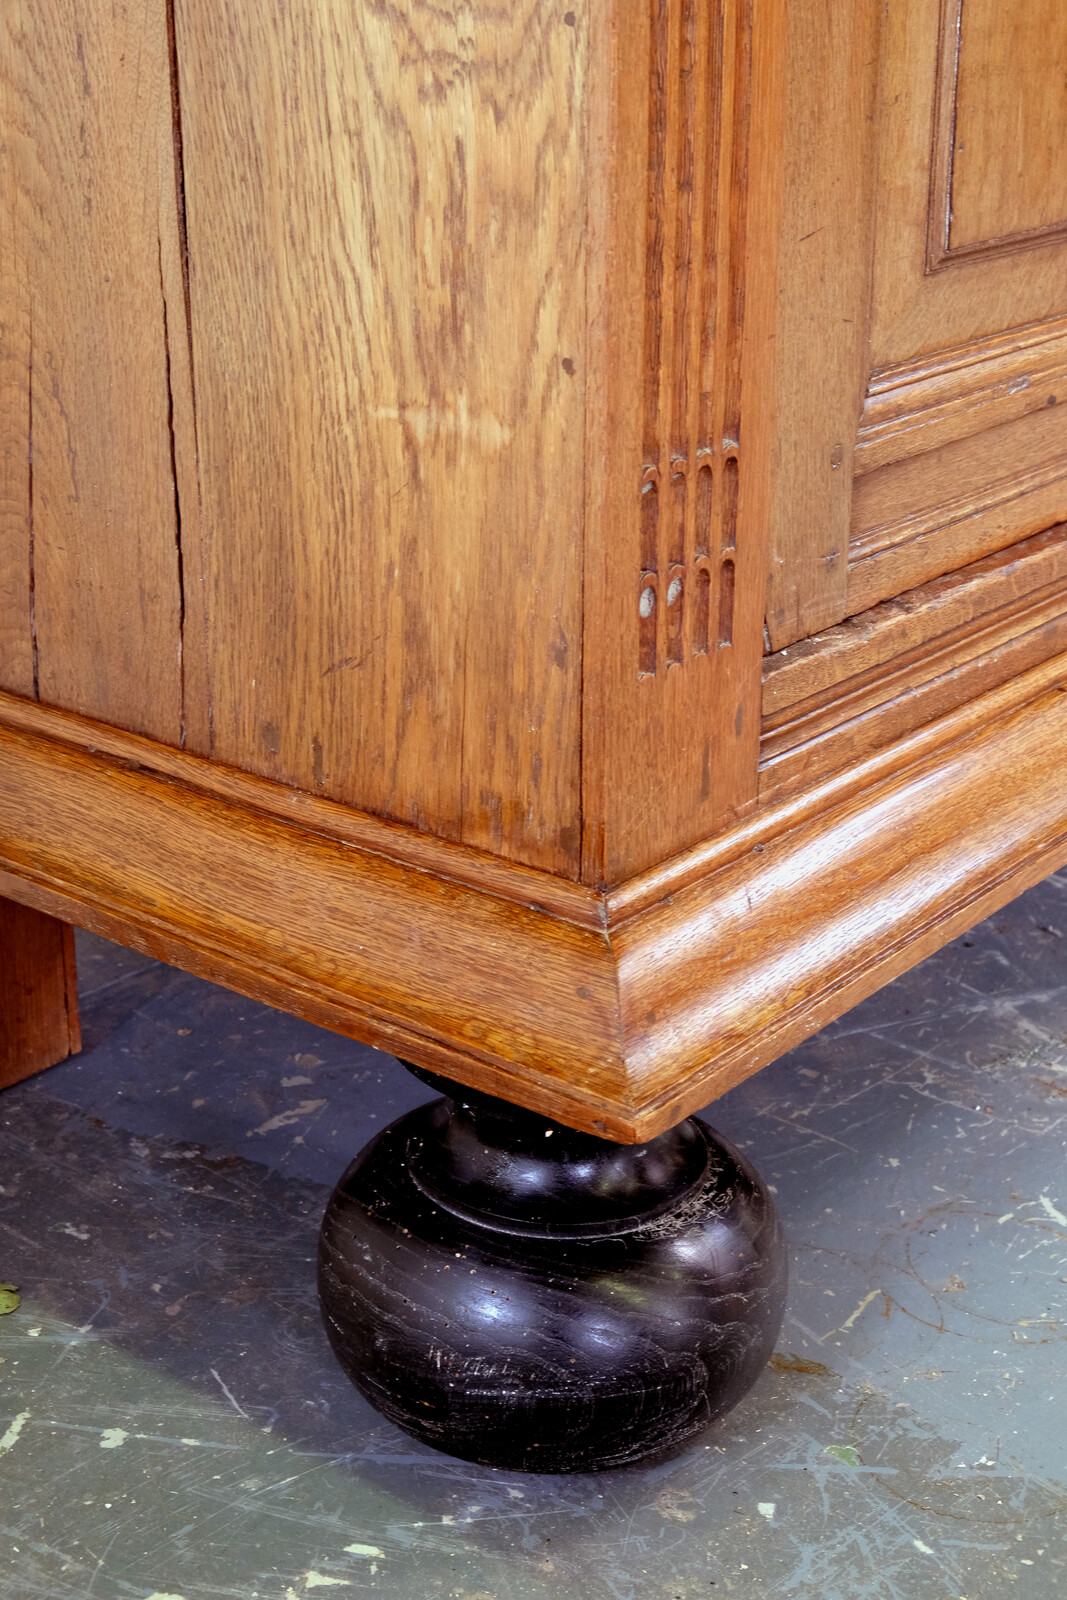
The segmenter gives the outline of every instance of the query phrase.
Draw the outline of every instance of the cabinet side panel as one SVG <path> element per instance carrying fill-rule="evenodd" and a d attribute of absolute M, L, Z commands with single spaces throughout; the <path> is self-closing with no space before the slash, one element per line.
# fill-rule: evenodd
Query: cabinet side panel
<path fill-rule="evenodd" d="M 510 4 L 300 0 L 285 7 L 177 0 L 177 24 L 200 473 L 213 755 L 231 764 L 566 875 L 578 872 L 584 267 L 583 85 L 584 15 L 538 0 Z"/>
<path fill-rule="evenodd" d="M 0 69 L 5 167 L 3 452 L 5 459 L 0 564 L 0 684 L 175 744 L 181 739 L 181 593 L 163 274 L 164 247 L 172 255 L 175 204 L 166 16 L 163 0 L 138 0 L 119 8 L 75 0 L 12 0 L 0 20 Z"/>

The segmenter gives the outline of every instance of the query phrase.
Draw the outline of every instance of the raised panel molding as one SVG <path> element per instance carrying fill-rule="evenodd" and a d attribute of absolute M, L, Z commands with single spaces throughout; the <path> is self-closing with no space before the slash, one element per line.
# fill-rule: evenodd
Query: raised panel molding
<path fill-rule="evenodd" d="M 1067 316 L 1050 321 L 1010 330 L 969 344 L 877 370 L 872 375 L 860 422 L 855 455 L 855 472 L 859 475 L 1067 400 Z"/>
<path fill-rule="evenodd" d="M 857 436 L 850 543 L 847 615 L 854 615 L 944 573 L 954 571 L 1067 518 L 1067 318 L 1060 317 L 882 369 L 873 373 Z"/>
<path fill-rule="evenodd" d="M 768 657 L 764 661 L 763 708 L 764 730 L 786 719 L 803 705 L 840 694 L 845 683 L 880 670 L 890 670 L 936 642 L 984 628 L 992 617 L 1056 588 L 1067 595 L 1067 525 L 1054 527 L 988 557 L 893 598 L 830 629 Z"/>
<path fill-rule="evenodd" d="M 1067 650 L 1067 525 L 1061 525 L 886 602 L 766 661 L 761 749 L 761 800 L 781 798 L 819 780 L 909 732 Z"/>
<path fill-rule="evenodd" d="M 932 273 L 959 262 L 995 257 L 1038 246 L 1067 241 L 1067 214 L 1028 226 L 991 227 L 990 214 L 978 196 L 995 186 L 1017 206 L 1026 201 L 1047 208 L 1058 168 L 1066 202 L 1067 186 L 1063 180 L 1062 124 L 1067 105 L 1061 49 L 1057 50 L 1057 29 L 1067 45 L 1067 25 L 1060 0 L 1018 0 L 1010 9 L 986 0 L 941 0 L 939 50 L 928 222 L 927 270 Z M 1005 85 L 982 79 L 982 63 L 975 64 L 974 83 L 967 81 L 972 56 L 981 49 L 983 29 L 990 40 L 997 34 L 996 60 L 1012 64 L 1015 88 L 1025 81 L 1031 108 L 1044 112 L 1044 128 L 1031 119 L 1024 128 L 1019 107 L 997 106 L 995 96 Z M 1027 68 L 1038 65 L 1038 55 L 1030 62 L 1020 62 L 1002 35 L 1011 20 L 1013 12 L 1024 43 L 1043 55 L 1054 71 L 1049 83 L 1038 84 L 1027 78 Z M 970 156 L 968 137 L 978 137 L 980 129 L 994 136 L 991 147 L 979 151 L 965 175 L 960 158 Z M 959 238 L 967 217 L 977 204 L 981 237 Z M 1064 94 L 1064 106 L 1041 105 L 1041 92 Z M 1013 146 L 1011 124 L 1015 125 L 1021 146 Z M 1029 150 L 1021 147 L 1028 135 L 1034 142 Z M 979 101 L 978 86 L 986 92 Z M 1006 164 L 1014 157 L 1014 171 Z"/>

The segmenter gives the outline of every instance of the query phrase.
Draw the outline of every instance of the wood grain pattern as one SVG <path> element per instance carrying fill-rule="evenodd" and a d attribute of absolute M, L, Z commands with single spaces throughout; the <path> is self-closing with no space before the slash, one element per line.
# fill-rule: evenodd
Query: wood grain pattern
<path fill-rule="evenodd" d="M 777 650 L 839 621 L 845 613 L 853 453 L 868 374 L 867 332 L 870 312 L 875 140 L 873 134 L 881 8 L 872 0 L 806 0 L 788 7 L 785 175 L 783 235 L 773 401 L 777 422 L 766 610 L 770 649 Z"/>
<path fill-rule="evenodd" d="M 1056 656 L 903 736 L 898 741 L 850 762 L 847 766 L 786 797 L 769 800 L 736 827 L 704 841 L 605 893 L 606 926 L 612 931 L 650 907 L 699 882 L 793 830 L 874 789 L 888 779 L 967 738 L 1064 681 L 1065 658 Z"/>
<path fill-rule="evenodd" d="M 632 1140 L 669 1125 L 1067 857 L 1065 601 L 1062 530 L 989 554 L 1067 515 L 1067 417 L 1057 389 L 1067 370 L 1066 252 L 1052 240 L 929 268 L 927 226 L 941 0 L 643 0 L 565 12 L 551 0 L 297 0 L 283 7 L 158 0 L 92 10 L 81 0 L 21 0 L 4 15 L 0 157 L 16 198 L 0 264 L 5 294 L 0 610 L 7 695 L 0 696 L 0 892 L 577 1125 Z M 766 595 L 772 646 L 864 611 L 864 620 L 774 662 L 759 773 L 761 635 Z M 871 616 L 875 602 L 936 578 L 926 593 Z"/>
<path fill-rule="evenodd" d="M 224 9 L 184 0 L 176 5 L 205 571 L 212 754 L 225 762 L 524 861 L 576 876 L 579 847 L 580 542 L 583 469 L 584 174 L 582 164 L 585 15 L 536 0 L 509 6 L 304 0 L 280 10 L 241 0 Z"/>
<path fill-rule="evenodd" d="M 781 0 L 728 0 L 704 7 L 689 0 L 648 0 L 647 6 L 618 8 L 613 25 L 594 29 L 590 84 L 590 243 L 584 675 L 583 696 L 583 879 L 595 886 L 617 881 L 733 820 L 752 804 L 770 445 L 755 396 L 763 391 L 773 331 L 781 144 Z"/>
<path fill-rule="evenodd" d="M 1063 158 L 1063 130 L 1067 115 L 1067 14 L 1058 0 L 1021 0 L 1006 9 L 995 0 L 944 0 L 940 123 L 931 222 L 937 230 L 935 266 L 966 253 L 987 255 L 1047 240 L 1053 233 L 1067 239 L 1067 165 Z"/>
<path fill-rule="evenodd" d="M 954 350 L 887 368 L 873 374 L 861 418 L 854 461 L 856 475 L 976 434 L 1067 400 L 1067 319 L 1059 318 L 1024 329 L 1014 329 Z"/>
<path fill-rule="evenodd" d="M 1062 750 L 1067 731 L 1067 656 L 1028 675 L 907 745 L 899 768 L 853 793 L 826 786 L 836 801 L 813 815 L 785 806 L 764 842 L 664 893 L 598 932 L 221 801 L 96 755 L 6 728 L 0 731 L 0 889 L 7 897 L 77 922 L 212 979 L 569 1123 L 628 1142 L 650 1137 L 755 1069 L 1067 859 L 1067 792 L 1062 781 Z"/>
<path fill-rule="evenodd" d="M 896 777 L 628 923 L 612 939 L 618 965 L 623 1036 L 633 1082 L 641 1084 L 644 1126 L 666 1127 L 709 1096 L 723 1092 L 1067 861 L 1067 789 L 1062 780 L 1062 753 L 1067 732 L 1067 692 L 1061 688 L 990 724 L 977 735 Z"/>
<path fill-rule="evenodd" d="M 163 0 L 88 7 L 77 0 L 13 0 L 0 17 L 0 67 L 5 175 L 1 426 L 5 470 L 0 519 L 0 684 L 178 744 L 182 736 L 181 587 L 168 369 L 168 318 L 182 313 L 167 301 L 164 264 L 175 260 L 177 227 L 166 21 Z"/>
<path fill-rule="evenodd" d="M 592 889 L 553 874 L 361 812 L 340 803 L 290 787 L 87 719 L 0 692 L 0 726 L 101 757 L 132 770 L 145 772 L 189 791 L 215 798 L 381 856 L 416 871 L 422 871 L 591 928 L 604 927 L 603 901 Z"/>
<path fill-rule="evenodd" d="M 73 930 L 70 925 L 13 900 L 0 898 L 0 1090 L 77 1053 L 80 1047 Z"/>
<path fill-rule="evenodd" d="M 1046 405 L 1036 412 L 881 468 L 855 480 L 853 500 L 853 524 L 849 571 L 848 611 L 854 614 L 931 578 L 956 569 L 1067 518 L 1067 406 Z"/>
<path fill-rule="evenodd" d="M 813 697 L 833 693 L 845 681 L 905 659 L 910 653 L 926 649 L 951 634 L 984 627 L 992 617 L 1067 584 L 1067 527 L 1059 525 L 856 615 L 841 624 L 764 659 L 763 723 Z"/>
<path fill-rule="evenodd" d="M 995 614 L 981 625 L 968 624 L 932 644 L 908 652 L 880 668 L 869 670 L 764 721 L 761 749 L 761 798 L 769 802 L 787 796 L 877 749 L 891 745 L 903 735 L 1067 650 L 1067 586 L 1062 582 Z"/>
<path fill-rule="evenodd" d="M 30 424 L 30 303 L 29 264 L 19 243 L 24 196 L 18 172 L 25 163 L 26 128 L 22 97 L 14 69 L 14 13 L 0 15 L 0 182 L 0 682 L 14 692 L 32 696 L 36 691 L 36 663 L 33 625 Z"/>
<path fill-rule="evenodd" d="M 943 270 L 930 272 L 931 170 L 938 171 L 932 140 L 942 35 L 942 0 L 910 0 L 887 7 L 883 28 L 877 139 L 879 149 L 870 360 L 875 369 L 1067 314 L 1067 243 L 1049 239 L 1018 254 L 963 256 L 946 263 Z M 1017 144 L 1015 130 L 999 119 L 988 133 L 1009 147 Z M 997 7 L 996 46 L 1007 54 L 1004 33 L 1005 8 Z M 1014 13 L 1031 10 L 1029 1 Z M 955 0 L 946 0 L 946 16 Z"/>
<path fill-rule="evenodd" d="M 6 728 L 0 734 L 0 892 L 52 912 L 64 906 L 71 920 L 211 979 L 445 1073 L 549 1111 L 557 1101 L 585 1126 L 599 1118 L 610 1132 L 627 1093 L 613 1037 L 615 989 L 605 934 L 186 788 L 94 755 Z"/>
<path fill-rule="evenodd" d="M 1040 149 L 1019 193 L 1059 192 L 1046 177 L 1040 129 L 1053 126 L 1051 78 L 1038 71 L 1032 92 L 1042 103 L 1028 132 L 1010 112 L 1026 89 L 1004 87 L 1015 71 L 1022 85 L 1039 35 L 1046 0 L 1029 0 L 998 33 L 987 0 L 903 0 L 885 7 L 804 0 L 791 9 L 789 134 L 775 399 L 778 469 L 768 571 L 767 644 L 772 653 L 1057 521 L 1065 514 L 1063 419 L 1044 412 L 1059 403 L 1066 375 L 1067 243 L 1048 236 L 1009 256 L 992 249 L 934 260 L 928 251 L 932 215 L 947 226 L 954 131 L 961 115 L 970 128 L 988 111 L 983 139 L 1005 159 L 1028 141 Z M 965 73 L 956 26 L 961 9 L 978 44 Z M 982 87 L 980 63 L 1002 77 Z"/>

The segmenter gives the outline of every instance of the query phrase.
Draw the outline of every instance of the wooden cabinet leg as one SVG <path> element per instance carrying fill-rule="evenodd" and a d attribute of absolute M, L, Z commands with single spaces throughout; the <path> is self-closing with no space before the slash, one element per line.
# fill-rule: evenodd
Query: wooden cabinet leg
<path fill-rule="evenodd" d="M 787 1270 L 782 1234 L 771 1195 L 745 1158 L 697 1117 L 639 1146 L 613 1144 L 412 1068 L 446 1096 L 399 1119 L 369 1144 L 347 1171 L 327 1207 L 320 1239 L 319 1290 L 327 1331 L 340 1362 L 367 1399 L 403 1430 L 451 1454 L 507 1470 L 569 1472 L 622 1466 L 681 1443 L 731 1408 L 754 1383 L 772 1353 L 783 1315 Z"/>
<path fill-rule="evenodd" d="M 10 1085 L 59 1062 L 80 1050 L 73 929 L 69 924 L 5 898 L 0 898 L 0 1089 Z"/>

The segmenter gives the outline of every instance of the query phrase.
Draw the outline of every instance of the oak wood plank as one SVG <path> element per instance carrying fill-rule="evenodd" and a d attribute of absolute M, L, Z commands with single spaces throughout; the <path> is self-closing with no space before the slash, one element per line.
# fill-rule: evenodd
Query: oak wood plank
<path fill-rule="evenodd" d="M 7 1087 L 63 1060 L 80 1050 L 73 930 L 69 924 L 7 898 L 0 898 L 0 1088 Z"/>
<path fill-rule="evenodd" d="M 863 475 L 855 484 L 848 603 L 850 613 L 864 611 L 878 602 L 1011 545 L 1067 519 L 1067 407 L 1056 405 Z"/>
<path fill-rule="evenodd" d="M 577 876 L 580 839 L 581 526 L 583 459 L 585 208 L 582 101 L 587 13 L 533 0 L 502 7 L 407 0 L 390 7 L 306 0 L 281 8 L 240 0 L 221 8 L 179 0 L 176 9 L 205 575 L 212 753 L 221 761 L 565 875 Z"/>
<path fill-rule="evenodd" d="M 0 684 L 177 744 L 181 738 L 181 599 L 162 250 L 176 225 L 165 0 L 134 0 L 128 5 L 85 5 L 82 0 L 16 0 L 0 17 L 3 143 L 13 194 L 5 244 L 5 350 L 4 457 L 11 470 L 4 491 Z"/>
<path fill-rule="evenodd" d="M 507 1097 L 573 1100 L 595 1118 L 618 1106 L 625 1092 L 615 1039 L 615 988 L 605 933 L 227 802 L 73 747 L 2 727 L 0 737 L 0 865 L 12 878 L 62 896 L 72 921 L 289 1010 L 485 1087 L 495 1082 Z M 56 902 L 37 895 L 32 903 L 51 910 Z"/>
<path fill-rule="evenodd" d="M 1001 685 L 920 727 L 789 796 L 767 801 L 740 824 L 683 852 L 604 894 L 607 928 L 614 930 L 649 908 L 749 854 L 758 854 L 768 843 L 867 792 L 873 792 L 883 782 L 968 738 L 1067 680 L 1067 655 L 1058 656 L 1006 680 Z"/>

